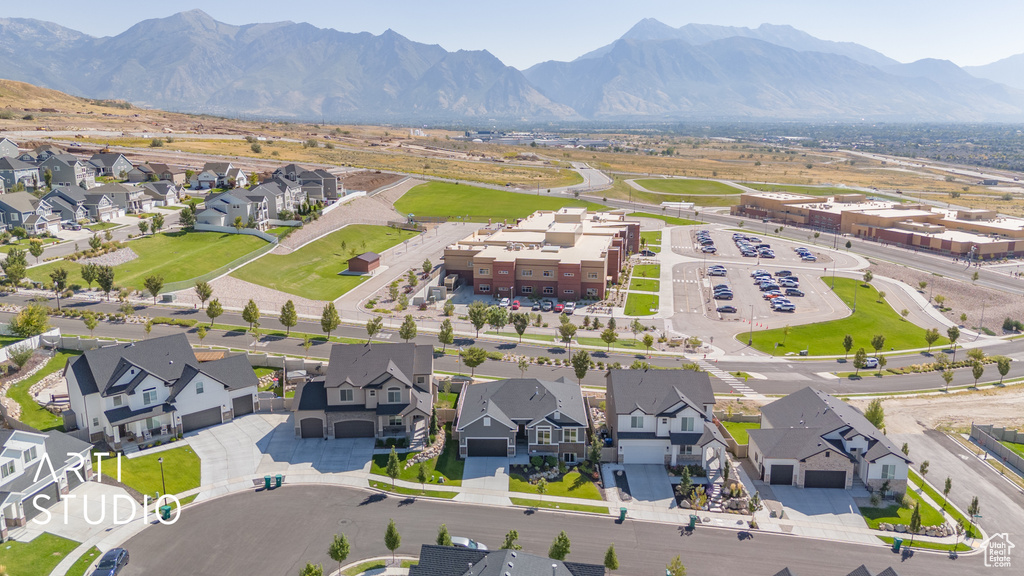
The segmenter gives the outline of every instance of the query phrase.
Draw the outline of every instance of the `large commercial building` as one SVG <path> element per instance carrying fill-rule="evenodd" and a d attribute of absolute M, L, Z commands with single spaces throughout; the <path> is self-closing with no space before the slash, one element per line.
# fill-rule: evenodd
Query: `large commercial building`
<path fill-rule="evenodd" d="M 864 195 L 855 193 L 825 197 L 776 192 L 742 193 L 740 203 L 731 209 L 733 215 L 769 220 L 787 225 L 804 226 L 829 233 L 851 234 L 863 238 L 935 251 L 945 254 L 971 257 L 983 260 L 1015 256 L 1024 253 L 1024 220 L 999 216 L 995 211 L 974 209 L 946 210 L 915 203 L 900 203 L 867 199 Z"/>
<path fill-rule="evenodd" d="M 611 212 L 592 213 L 583 208 L 563 208 L 555 212 L 539 211 L 508 228 L 479 230 L 455 244 L 446 247 L 444 254 L 447 274 L 457 274 L 479 294 L 513 298 L 520 297 L 553 298 L 565 300 L 600 300 L 604 298 L 607 282 L 616 282 L 627 256 L 639 249 L 639 222 L 626 220 L 624 213 Z"/>

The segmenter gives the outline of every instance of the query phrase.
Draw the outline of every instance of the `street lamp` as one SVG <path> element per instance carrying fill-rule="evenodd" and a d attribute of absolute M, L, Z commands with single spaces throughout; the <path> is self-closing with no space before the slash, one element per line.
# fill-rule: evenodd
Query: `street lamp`
<path fill-rule="evenodd" d="M 165 498 L 166 496 L 166 486 L 163 465 L 163 458 L 159 456 L 158 461 L 160 466 L 161 474 L 162 487 L 163 491 L 162 493 Z"/>
<path fill-rule="evenodd" d="M 748 346 L 752 346 L 752 340 L 753 318 L 753 306 L 751 303 L 750 308 L 751 312 L 750 313 L 750 333 L 748 337 Z"/>

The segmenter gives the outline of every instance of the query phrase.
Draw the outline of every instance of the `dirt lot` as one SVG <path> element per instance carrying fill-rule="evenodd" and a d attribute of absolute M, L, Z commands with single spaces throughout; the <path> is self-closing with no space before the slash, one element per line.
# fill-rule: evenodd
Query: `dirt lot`
<path fill-rule="evenodd" d="M 947 395 L 918 396 L 888 399 L 883 402 L 885 414 L 885 427 L 888 434 L 919 433 L 925 429 L 943 427 L 962 429 L 969 428 L 972 421 L 1009 427 L 1024 427 L 1024 386 L 1018 386 L 954 393 Z M 863 411 L 868 406 L 869 400 L 851 399 L 850 403 Z"/>
<path fill-rule="evenodd" d="M 399 180 L 402 176 L 393 174 L 370 171 L 360 171 L 347 174 L 341 177 L 341 182 L 344 186 L 346 190 L 358 190 L 370 192 L 376 189 Z"/>

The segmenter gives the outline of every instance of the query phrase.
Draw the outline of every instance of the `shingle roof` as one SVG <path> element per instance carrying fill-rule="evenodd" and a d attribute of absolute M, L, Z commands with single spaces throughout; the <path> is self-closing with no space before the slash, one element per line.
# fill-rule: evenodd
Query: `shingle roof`
<path fill-rule="evenodd" d="M 100 165 L 108 168 L 112 167 L 117 160 L 124 156 L 119 153 L 98 153 L 93 155 L 89 160 L 95 164 Z"/>
<path fill-rule="evenodd" d="M 474 576 L 563 576 L 604 576 L 605 571 L 603 565 L 560 561 L 520 551 L 502 549 L 486 551 L 448 546 L 422 545 L 418 565 L 410 567 L 408 576 L 462 576 L 470 574 Z"/>
<path fill-rule="evenodd" d="M 509 379 L 480 383 L 464 388 L 459 405 L 458 424 L 459 430 L 486 414 L 514 428 L 519 422 L 531 426 L 546 420 L 558 426 L 585 426 L 587 422 L 587 412 L 579 384 L 562 381 L 544 381 L 536 379 Z M 556 410 L 559 414 L 558 418 L 553 417 Z"/>
<path fill-rule="evenodd" d="M 793 459 L 802 460 L 828 449 L 835 450 L 852 460 L 853 458 L 844 452 L 841 445 L 837 445 L 822 437 L 823 431 L 819 428 L 769 428 L 767 429 L 754 429 L 747 431 L 750 437 L 765 458 Z"/>
<path fill-rule="evenodd" d="M 172 382 L 178 379 L 186 365 L 196 362 L 191 346 L 183 333 L 126 344 L 117 344 L 88 351 L 82 355 L 68 360 L 68 367 L 72 370 L 83 396 L 107 390 L 113 382 L 115 374 L 129 363 L 167 382 Z"/>
<path fill-rule="evenodd" d="M 0 170 L 28 170 L 37 169 L 37 166 L 12 157 L 0 157 Z"/>
<path fill-rule="evenodd" d="M 412 378 L 416 374 L 429 374 L 433 372 L 433 346 L 408 343 L 396 343 L 394 344 L 336 344 L 332 346 L 325 387 L 337 387 L 345 383 L 357 388 L 367 387 L 375 383 L 380 384 L 380 377 L 386 373 L 413 386 Z"/>
<path fill-rule="evenodd" d="M 78 454 L 91 450 L 91 445 L 74 437 L 58 431 L 41 432 L 26 426 L 23 432 L 45 436 L 43 447 L 54 469 L 58 469 L 73 459 L 67 453 Z M 45 458 L 39 458 L 25 469 L 22 474 L 4 485 L 4 492 L 20 492 L 26 490 L 36 483 L 35 479 L 38 472 L 40 478 L 48 477 L 50 470 L 48 466 L 39 471 L 40 466 L 47 462 Z M 12 430 L 0 430 L 0 444 L 6 443 L 16 431 Z"/>
<path fill-rule="evenodd" d="M 871 572 L 863 564 L 851 572 L 846 576 L 872 576 Z"/>
<path fill-rule="evenodd" d="M 231 391 L 249 387 L 259 387 L 259 380 L 245 356 L 241 355 L 235 355 L 216 360 L 195 365 L 191 363 L 187 365 L 178 379 L 173 386 L 168 400 L 173 401 L 176 397 L 187 385 L 197 373 L 202 373 L 223 384 L 227 390 Z"/>
<path fill-rule="evenodd" d="M 44 199 L 49 200 L 58 197 L 77 204 L 85 201 L 85 191 L 76 186 L 56 186 L 51 192 L 44 196 Z"/>
<path fill-rule="evenodd" d="M 369 263 L 380 260 L 380 255 L 376 253 L 372 252 L 366 252 L 353 257 L 348 261 L 356 260 Z"/>
<path fill-rule="evenodd" d="M 158 416 L 164 414 L 169 414 L 174 412 L 174 406 L 168 403 L 162 403 L 137 410 L 133 410 L 127 405 L 105 411 L 104 413 L 109 422 L 113 427 L 124 423 L 133 422 L 145 418 Z"/>
<path fill-rule="evenodd" d="M 715 404 L 715 399 L 708 374 L 691 370 L 634 370 L 618 369 L 607 371 L 607 387 L 614 400 L 616 414 L 629 414 L 639 407 L 644 413 L 660 415 L 682 401 L 703 413 L 705 404 Z"/>
<path fill-rule="evenodd" d="M 4 204 L 14 211 L 21 213 L 34 212 L 39 205 L 39 199 L 27 192 L 13 192 L 0 195 L 0 203 Z"/>

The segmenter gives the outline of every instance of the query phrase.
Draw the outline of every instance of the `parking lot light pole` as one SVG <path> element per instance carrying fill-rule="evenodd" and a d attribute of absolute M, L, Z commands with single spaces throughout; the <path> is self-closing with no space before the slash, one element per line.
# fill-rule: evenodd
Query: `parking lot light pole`
<path fill-rule="evenodd" d="M 166 486 L 163 465 L 163 457 L 158 458 L 158 462 L 160 466 L 161 473 L 162 489 L 163 490 L 162 494 L 166 499 Z"/>
<path fill-rule="evenodd" d="M 750 333 L 748 339 L 748 346 L 752 346 L 752 340 L 753 318 L 753 304 L 751 304 L 750 307 L 751 312 L 750 313 Z"/>

